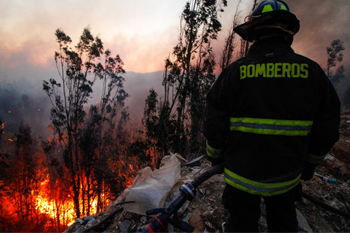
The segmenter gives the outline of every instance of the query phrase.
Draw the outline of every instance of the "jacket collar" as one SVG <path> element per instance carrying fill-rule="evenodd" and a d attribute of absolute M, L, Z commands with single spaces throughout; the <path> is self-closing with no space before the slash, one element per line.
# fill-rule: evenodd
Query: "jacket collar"
<path fill-rule="evenodd" d="M 257 41 L 253 44 L 249 50 L 248 55 L 260 54 L 265 55 L 265 54 L 274 52 L 279 53 L 284 52 L 282 51 L 294 52 L 293 50 L 283 38 L 276 37 L 274 38 L 270 38 L 262 40 Z"/>

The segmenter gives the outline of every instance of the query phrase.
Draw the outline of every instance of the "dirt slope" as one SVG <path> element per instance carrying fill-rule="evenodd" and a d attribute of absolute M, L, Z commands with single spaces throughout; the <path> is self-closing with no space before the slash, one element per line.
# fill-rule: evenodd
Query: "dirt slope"
<path fill-rule="evenodd" d="M 350 215 L 350 115 L 343 115 L 340 128 L 341 138 L 316 170 L 316 174 L 311 181 L 302 182 L 304 192 L 317 200 Z M 222 191 L 225 185 L 224 179 L 222 174 L 214 176 L 202 184 L 197 190 L 196 197 L 190 202 L 186 202 L 179 214 L 179 219 L 189 222 L 195 228 L 195 232 L 222 232 L 227 215 L 227 211 L 223 207 L 221 203 Z M 119 205 L 112 204 L 107 211 L 81 219 L 77 219 L 75 223 L 66 230 L 66 232 L 135 232 L 140 225 L 143 225 L 150 221 L 151 217 L 134 214 L 123 211 L 123 205 Z M 323 208 L 311 201 L 304 198 L 301 202 L 297 202 L 296 205 L 298 212 L 299 228 L 299 232 L 350 232 L 350 218 L 341 216 Z M 206 160 L 202 160 L 199 166 L 189 167 L 182 167 L 182 176 L 197 173 L 210 167 L 210 163 Z M 259 223 L 261 232 L 266 231 L 266 223 L 264 211 L 262 211 L 262 215 Z M 174 188 L 168 199 L 168 204 L 178 193 L 178 189 Z M 172 232 L 179 231 L 169 225 L 165 231 Z"/>

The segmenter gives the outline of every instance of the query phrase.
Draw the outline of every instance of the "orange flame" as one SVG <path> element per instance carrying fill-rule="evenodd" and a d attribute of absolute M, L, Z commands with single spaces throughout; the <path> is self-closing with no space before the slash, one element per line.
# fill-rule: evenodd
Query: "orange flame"
<path fill-rule="evenodd" d="M 41 184 L 40 190 L 36 196 L 36 208 L 40 213 L 48 215 L 51 219 L 59 219 L 60 224 L 64 225 L 69 226 L 75 222 L 76 217 L 75 213 L 74 202 L 72 199 L 62 200 L 56 200 L 49 197 L 47 190 L 49 189 L 48 184 L 49 186 L 49 177 Z M 91 201 L 90 206 L 90 213 L 97 213 L 97 202 L 96 198 Z M 83 209 L 83 205 L 80 201 L 80 209 Z M 60 189 L 56 190 L 55 191 L 57 195 L 60 191 Z"/>
<path fill-rule="evenodd" d="M 128 176 L 129 175 L 124 175 L 125 179 L 125 186 L 127 190 L 132 184 L 134 180 L 134 179 Z M 132 165 L 130 163 L 129 166 L 130 171 L 133 171 L 134 170 Z"/>
<path fill-rule="evenodd" d="M 41 183 L 39 190 L 36 196 L 36 205 L 35 207 L 40 213 L 48 215 L 50 218 L 55 219 L 59 219 L 60 224 L 65 225 L 66 225 L 70 224 L 74 222 L 73 220 L 75 215 L 74 210 L 74 205 L 72 201 L 61 201 L 50 198 L 47 191 L 49 183 L 49 178 L 46 179 L 46 180 Z M 58 188 L 57 192 L 61 191 Z M 57 202 L 59 201 L 60 203 Z"/>

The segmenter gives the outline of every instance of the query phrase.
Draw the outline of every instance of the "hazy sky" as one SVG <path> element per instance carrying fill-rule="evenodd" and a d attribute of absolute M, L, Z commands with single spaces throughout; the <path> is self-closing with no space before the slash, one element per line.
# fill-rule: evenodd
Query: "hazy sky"
<path fill-rule="evenodd" d="M 53 55 L 57 47 L 54 34 L 56 29 L 60 28 L 68 34 L 73 40 L 75 45 L 84 28 L 89 26 L 94 35 L 99 35 L 107 48 L 111 49 L 113 54 L 120 54 L 125 63 L 126 71 L 145 72 L 162 71 L 165 58 L 176 44 L 178 36 L 180 15 L 187 0 L 101 0 L 97 1 L 87 0 L 0 0 L 0 69 L 16 68 L 26 65 L 41 68 L 47 68 L 54 67 Z M 334 38 L 346 41 L 345 46 L 349 44 L 349 0 L 287 0 L 292 10 L 301 21 L 301 29 L 295 39 L 294 47 L 296 51 L 311 57 L 320 62 L 326 59 L 326 48 Z M 219 35 L 219 40 L 214 45 L 216 51 L 220 51 L 235 11 L 237 0 L 228 0 L 228 5 L 221 17 L 223 28 Z M 253 0 L 244 0 L 241 6 L 242 16 L 246 16 L 246 9 L 251 9 Z"/>
<path fill-rule="evenodd" d="M 0 0 L 0 94 L 5 91 L 3 83 L 14 81 L 13 90 L 17 90 L 10 99 L 0 101 L 0 115 L 7 123 L 7 129 L 12 121 L 13 128 L 17 128 L 20 121 L 30 122 L 38 132 L 41 124 L 44 128 L 49 124 L 49 102 L 45 100 L 45 94 L 42 90 L 42 81 L 51 78 L 59 79 L 54 62 L 54 53 L 58 48 L 54 33 L 57 28 L 61 29 L 73 39 L 73 45 L 77 44 L 79 37 L 85 27 L 89 26 L 93 35 L 97 35 L 104 41 L 104 46 L 112 51 L 112 55 L 119 54 L 125 64 L 125 89 L 130 95 L 126 103 L 133 118 L 141 119 L 146 97 L 150 88 L 154 88 L 162 95 L 162 88 L 161 84 L 164 61 L 177 43 L 179 31 L 180 16 L 187 0 L 54 0 Z M 309 57 L 319 63 L 324 67 L 327 59 L 326 49 L 334 39 L 341 39 L 346 49 L 344 53 L 344 63 L 347 77 L 350 71 L 349 59 L 350 41 L 349 24 L 350 0 L 285 0 L 301 22 L 301 29 L 295 37 L 293 47 L 296 52 Z M 238 0 L 228 0 L 228 6 L 221 15 L 222 30 L 218 36 L 218 40 L 212 44 L 218 59 L 231 24 Z M 34 99 L 35 104 L 34 108 L 36 115 L 25 114 L 20 116 L 13 111 L 24 93 Z M 243 0 L 240 6 L 241 18 L 245 17 L 252 7 L 253 0 Z M 347 85 L 339 85 L 344 89 L 350 85 L 349 78 L 346 78 Z M 149 72 L 161 71 L 156 73 Z M 38 108 L 42 109 L 39 113 Z"/>
<path fill-rule="evenodd" d="M 28 63 L 35 66 L 45 66 L 53 64 L 53 55 L 57 47 L 54 34 L 56 29 L 60 28 L 68 34 L 73 40 L 75 45 L 84 28 L 89 26 L 93 35 L 99 35 L 106 47 L 110 48 L 113 54 L 120 54 L 125 63 L 125 68 L 130 71 L 148 72 L 162 69 L 164 59 L 166 55 L 176 43 L 180 15 L 186 0 L 101 0 L 97 1 L 87 0 L 0 0 L 0 15 L 1 19 L 0 30 L 0 62 L 10 67 L 16 66 L 22 63 Z"/>

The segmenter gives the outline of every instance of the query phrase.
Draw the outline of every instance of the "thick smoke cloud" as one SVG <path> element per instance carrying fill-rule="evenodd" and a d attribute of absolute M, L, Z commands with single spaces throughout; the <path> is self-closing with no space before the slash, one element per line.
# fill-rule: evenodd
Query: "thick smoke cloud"
<path fill-rule="evenodd" d="M 45 93 L 42 88 L 42 81 L 53 78 L 59 81 L 58 75 L 54 69 L 40 69 L 27 66 L 26 69 L 26 76 L 22 76 L 16 69 L 10 69 L 4 74 L 0 76 L 0 118 L 5 124 L 5 131 L 17 134 L 21 123 L 26 124 L 32 127 L 32 132 L 35 136 L 40 137 L 47 138 L 51 132 L 48 128 L 51 123 L 50 118 L 50 110 L 52 107 Z M 125 78 L 124 87 L 125 91 L 129 94 L 125 104 L 130 114 L 130 124 L 135 125 L 140 124 L 142 119 L 145 104 L 145 100 L 151 88 L 155 89 L 159 96 L 163 96 L 162 80 L 164 72 L 160 71 L 159 72 L 143 73 L 128 72 L 122 76 Z M 102 86 L 97 82 L 94 86 L 94 92 L 87 106 L 95 104 L 100 98 Z"/>
<path fill-rule="evenodd" d="M 58 77 L 53 58 L 54 51 L 58 49 L 54 34 L 55 29 L 60 27 L 71 36 L 75 45 L 84 27 L 90 24 L 85 20 L 77 21 L 77 24 L 65 23 L 55 7 L 48 12 L 53 16 L 48 18 L 39 7 L 35 12 L 40 10 L 40 19 L 47 17 L 47 23 L 42 20 L 42 24 L 37 24 L 27 9 L 22 10 L 27 13 L 23 23 L 18 13 L 15 18 L 20 24 L 12 23 L 10 28 L 7 23 L 6 19 L 13 19 L 11 12 L 1 10 L 5 19 L 4 23 L 7 27 L 0 28 L 0 35 L 11 35 L 15 33 L 9 29 L 15 29 L 18 36 L 13 38 L 21 38 L 22 42 L 15 44 L 6 41 L 4 36 L 0 39 L 0 119 L 8 121 L 5 127 L 12 130 L 18 129 L 16 125 L 10 126 L 10 121 L 19 123 L 21 120 L 32 125 L 37 134 L 47 131 L 46 127 L 50 122 L 49 116 L 50 104 L 45 98 L 45 94 L 42 90 L 42 81 Z M 90 23 L 92 34 L 98 33 L 106 48 L 110 48 L 113 54 L 118 53 L 125 63 L 124 69 L 128 72 L 125 76 L 125 89 L 130 95 L 126 102 L 132 119 L 139 122 L 142 117 L 145 100 L 150 88 L 155 88 L 160 96 L 163 90 L 161 85 L 164 61 L 178 41 L 180 14 L 185 2 L 174 12 L 167 12 L 167 16 L 173 14 L 176 19 L 168 28 L 159 28 L 154 31 L 154 26 L 149 23 L 153 28 L 154 35 L 147 37 L 145 33 L 147 32 L 146 25 L 136 19 L 127 21 L 120 15 L 112 24 L 105 18 L 101 21 Z M 322 67 L 326 66 L 327 56 L 326 49 L 335 38 L 344 41 L 344 59 L 342 63 L 346 70 L 346 78 L 338 88 L 341 95 L 350 84 L 350 59 L 348 55 L 350 48 L 350 33 L 348 29 L 350 4 L 350 0 L 284 0 L 289 4 L 291 11 L 297 15 L 301 24 L 301 29 L 295 37 L 293 47 L 296 52 L 309 57 L 319 63 Z M 227 7 L 221 16 L 222 30 L 217 41 L 212 44 L 218 60 L 222 51 L 224 40 L 231 25 L 236 7 L 237 1 L 229 0 Z M 243 0 L 240 9 L 241 22 L 251 9 L 253 0 Z M 128 29 L 129 35 L 124 35 L 122 30 L 127 30 L 126 26 L 138 30 L 142 33 L 133 32 Z M 22 109 L 23 116 L 13 114 L 16 108 Z M 28 107 L 24 112 L 23 101 L 29 101 Z M 146 73 L 135 73 L 131 71 L 143 72 L 156 71 L 160 72 Z M 9 89 L 13 90 L 12 94 L 6 94 Z M 142 14 L 141 8 L 138 8 L 138 13 Z M 27 22 L 32 23 L 32 27 L 28 26 Z M 48 22 L 54 23 L 48 26 Z M 109 27 L 104 27 L 105 23 Z M 12 111 L 10 115 L 7 111 Z"/>
<path fill-rule="evenodd" d="M 313 0 L 290 0 L 288 3 L 292 11 L 299 18 L 301 27 L 300 31 L 295 37 L 294 48 L 296 52 L 309 57 L 319 63 L 324 69 L 327 64 L 327 55 L 326 48 L 330 46 L 333 40 L 339 39 L 344 42 L 345 51 L 343 52 L 344 56 L 343 62 L 340 64 L 344 65 L 346 71 L 344 80 L 342 80 L 341 85 L 337 85 L 336 88 L 341 99 L 342 99 L 346 90 L 350 85 L 350 57 L 348 56 L 350 48 L 350 32 L 348 28 L 348 25 L 350 21 L 350 16 L 349 12 L 350 8 L 350 1 L 346 0 L 331 0 L 327 1 Z"/>
<path fill-rule="evenodd" d="M 294 0 L 292 1 L 288 1 L 292 11 L 296 14 L 300 21 L 301 28 L 299 32 L 295 37 L 295 42 L 294 47 L 307 55 L 311 56 L 321 64 L 325 65 L 326 59 L 326 47 L 330 45 L 333 40 L 338 39 L 344 41 L 344 45 L 347 50 L 346 51 L 350 49 L 350 33 L 348 29 L 348 24 L 350 20 L 349 12 L 350 8 L 350 2 L 347 0 L 336 0 L 328 1 L 310 0 L 306 1 L 300 0 Z M 344 56 L 344 63 L 349 63 L 349 56 Z"/>
<path fill-rule="evenodd" d="M 292 46 L 295 52 L 308 57 L 314 60 L 321 65 L 322 68 L 325 68 L 327 63 L 327 54 L 326 49 L 330 46 L 332 41 L 338 39 L 344 42 L 345 51 L 343 52 L 344 58 L 342 64 L 346 70 L 345 74 L 346 76 L 341 85 L 338 85 L 337 89 L 341 97 L 342 97 L 347 87 L 350 87 L 350 57 L 348 56 L 350 48 L 350 30 L 347 28 L 350 21 L 350 0 L 283 0 L 289 5 L 292 12 L 297 16 L 300 21 L 300 31 L 294 36 L 294 42 Z M 232 24 L 233 17 L 236 9 L 236 5 L 238 1 L 228 1 L 228 6 L 225 10 L 222 20 L 223 30 L 220 32 L 218 41 L 214 43 L 217 57 L 220 57 L 224 41 Z M 243 23 L 244 17 L 248 15 L 253 5 L 253 0 L 243 1 L 242 2 L 239 9 L 240 13 L 240 23 Z"/>
<path fill-rule="evenodd" d="M 348 24 L 350 21 L 350 0 L 344 0 L 284 0 L 289 5 L 292 12 L 297 16 L 300 21 L 301 28 L 295 37 L 293 47 L 295 51 L 304 55 L 312 58 L 323 66 L 326 65 L 326 47 L 330 45 L 333 40 L 338 39 L 343 40 L 346 51 L 350 49 L 350 32 L 348 29 Z M 228 1 L 228 6 L 222 16 L 222 21 L 223 29 L 220 33 L 218 43 L 215 44 L 217 50 L 221 50 L 223 47 L 224 40 L 228 33 L 228 31 L 231 26 L 236 7 L 237 1 Z M 240 23 L 243 23 L 244 17 L 248 15 L 253 5 L 253 0 L 243 1 L 242 2 L 239 9 L 240 15 Z M 344 64 L 350 63 L 350 58 L 345 55 L 344 58 Z"/>
<path fill-rule="evenodd" d="M 46 138 L 49 134 L 47 127 L 50 123 L 50 106 L 44 93 L 39 84 L 35 82 L 33 83 L 23 79 L 19 79 L 15 82 L 0 81 L 0 120 L 5 123 L 4 131 L 17 134 L 21 124 L 31 126 L 33 135 Z"/>

